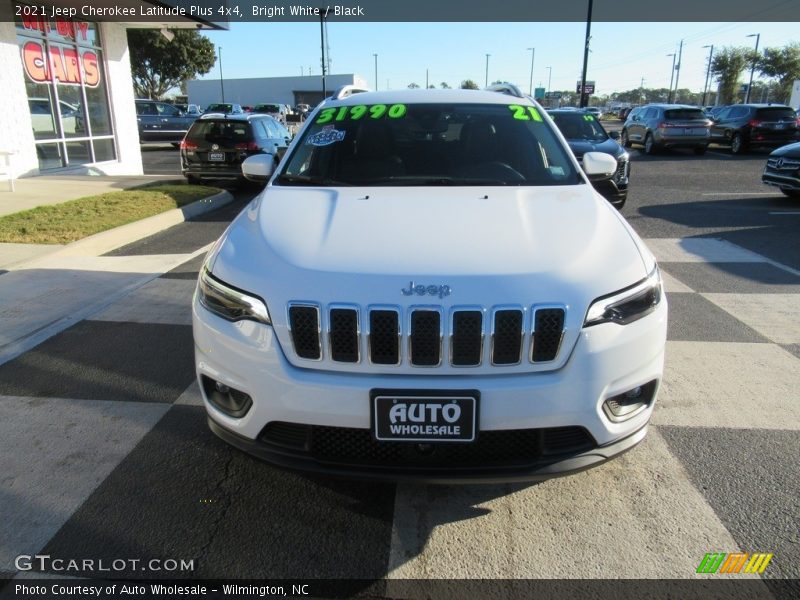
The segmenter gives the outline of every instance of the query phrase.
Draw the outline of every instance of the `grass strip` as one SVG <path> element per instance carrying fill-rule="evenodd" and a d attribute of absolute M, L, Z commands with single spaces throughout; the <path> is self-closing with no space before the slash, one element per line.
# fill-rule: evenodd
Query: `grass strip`
<path fill-rule="evenodd" d="M 85 197 L 58 204 L 42 206 L 0 217 L 0 242 L 48 244 L 64 244 L 182 206 L 220 192 L 218 188 L 197 185 L 175 184 L 146 186 Z"/>

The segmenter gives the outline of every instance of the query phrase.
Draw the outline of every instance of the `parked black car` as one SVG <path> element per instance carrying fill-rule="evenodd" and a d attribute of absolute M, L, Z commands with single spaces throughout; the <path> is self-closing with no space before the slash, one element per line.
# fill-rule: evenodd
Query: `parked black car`
<path fill-rule="evenodd" d="M 762 182 L 766 184 L 779 187 L 784 194 L 793 198 L 800 198 L 800 143 L 795 143 L 773 150 L 768 159 L 762 177 Z"/>
<path fill-rule="evenodd" d="M 197 115 L 188 115 L 176 107 L 168 103 L 149 100 L 136 99 L 135 103 L 136 107 L 140 142 L 168 142 L 178 146 Z"/>
<path fill-rule="evenodd" d="M 711 142 L 730 146 L 732 154 L 740 154 L 745 152 L 751 147 L 779 147 L 800 139 L 800 128 L 798 124 L 798 117 L 794 110 L 788 106 L 773 104 L 740 104 L 728 106 L 717 114 L 711 127 Z"/>
<path fill-rule="evenodd" d="M 593 151 L 602 152 L 610 155 L 616 159 L 618 166 L 616 171 L 611 178 L 592 180 L 593 187 L 602 195 L 616 208 L 621 209 L 626 202 L 630 170 L 629 155 L 617 141 L 619 135 L 616 131 L 609 134 L 595 117 L 586 111 L 557 109 L 548 111 L 548 113 L 566 139 L 574 155 L 581 163 L 584 153 Z"/>
<path fill-rule="evenodd" d="M 207 180 L 230 180 L 241 184 L 245 181 L 241 171 L 241 164 L 247 157 L 257 154 L 272 154 L 278 160 L 289 145 L 291 134 L 283 125 L 271 116 L 258 114 L 227 115 L 209 114 L 196 120 L 180 144 L 181 165 L 183 174 L 189 183 L 197 183 Z"/>

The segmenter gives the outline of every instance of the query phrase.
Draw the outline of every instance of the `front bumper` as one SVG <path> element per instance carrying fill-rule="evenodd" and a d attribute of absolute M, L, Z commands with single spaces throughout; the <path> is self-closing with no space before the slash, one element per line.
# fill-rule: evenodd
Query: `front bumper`
<path fill-rule="evenodd" d="M 765 171 L 762 175 L 762 182 L 767 185 L 776 186 L 782 189 L 800 191 L 800 174 L 792 175 L 784 173 L 779 174 L 768 171 Z"/>
<path fill-rule="evenodd" d="M 338 475 L 394 480 L 497 482 L 544 479 L 590 468 L 634 447 L 644 436 L 655 402 L 655 394 L 647 407 L 624 422 L 611 422 L 601 407 L 608 398 L 653 381 L 660 382 L 663 370 L 667 307 L 665 298 L 653 313 L 629 325 L 602 324 L 583 330 L 565 366 L 555 371 L 510 374 L 497 367 L 464 375 L 421 374 L 417 371 L 390 375 L 334 372 L 294 367 L 288 362 L 271 327 L 246 320 L 232 324 L 208 312 L 195 301 L 193 315 L 197 373 L 252 396 L 252 407 L 242 418 L 232 418 L 221 411 L 203 394 L 211 428 L 218 436 L 238 448 L 279 466 Z M 427 465 L 424 461 L 406 465 L 394 459 L 382 465 L 374 456 L 368 461 L 338 460 L 321 457 L 302 444 L 281 447 L 266 440 L 263 434 L 269 424 L 296 424 L 366 435 L 371 431 L 370 390 L 378 388 L 433 390 L 479 389 L 479 438 L 514 431 L 544 432 L 555 429 L 584 430 L 590 443 L 562 452 L 544 452 L 503 463 L 497 461 Z"/>
<path fill-rule="evenodd" d="M 350 465 L 345 462 L 320 461 L 307 452 L 287 449 L 258 439 L 252 440 L 226 429 L 209 416 L 208 423 L 210 428 L 219 438 L 233 446 L 256 457 L 279 467 L 329 476 L 378 481 L 407 482 L 421 482 L 440 484 L 473 483 L 496 483 L 538 481 L 573 474 L 599 465 L 631 449 L 644 439 L 647 431 L 646 425 L 627 437 L 603 446 L 565 456 L 555 457 L 543 457 L 531 463 L 506 466 L 463 467 L 419 466 L 400 467 L 373 465 Z"/>

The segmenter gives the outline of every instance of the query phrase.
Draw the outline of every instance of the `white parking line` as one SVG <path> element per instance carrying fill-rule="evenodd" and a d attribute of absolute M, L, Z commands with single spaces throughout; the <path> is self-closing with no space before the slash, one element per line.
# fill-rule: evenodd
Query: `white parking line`
<path fill-rule="evenodd" d="M 708 193 L 702 193 L 701 196 L 715 196 L 719 195 L 734 196 L 762 196 L 760 195 L 769 196 L 776 195 L 776 192 L 710 192 Z"/>

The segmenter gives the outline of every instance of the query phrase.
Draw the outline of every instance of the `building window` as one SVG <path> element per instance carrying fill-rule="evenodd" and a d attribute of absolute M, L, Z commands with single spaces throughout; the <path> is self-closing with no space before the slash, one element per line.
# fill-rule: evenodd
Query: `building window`
<path fill-rule="evenodd" d="M 37 17 L 21 17 L 16 21 L 18 42 L 25 76 L 26 89 L 40 170 L 45 170 L 115 160 L 117 156 L 98 24 L 61 19 L 51 21 Z"/>

